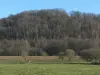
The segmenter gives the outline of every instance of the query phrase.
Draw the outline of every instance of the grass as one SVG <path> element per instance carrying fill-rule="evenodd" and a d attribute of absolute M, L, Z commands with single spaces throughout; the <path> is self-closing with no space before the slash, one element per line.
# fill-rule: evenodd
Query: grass
<path fill-rule="evenodd" d="M 19 57 L 13 56 L 2 56 L 4 57 L 0 57 L 0 75 L 100 75 L 100 66 L 98 65 L 91 65 L 87 64 L 87 61 L 86 64 L 79 64 L 80 63 L 84 62 L 82 63 L 84 63 L 86 62 L 82 60 L 78 57 L 72 58 L 74 59 L 70 62 L 69 61 L 68 63 L 68 58 L 65 58 L 63 61 L 57 58 L 59 57 L 55 56 L 51 57 L 47 56 L 45 57 L 39 56 L 41 57 L 35 56 L 26 57 L 18 56 Z M 70 63 L 72 62 L 74 62 L 74 64 L 67 64 Z M 79 63 L 78 64 L 75 64 L 75 63 Z M 30 63 L 27 62 L 30 61 Z"/>
<path fill-rule="evenodd" d="M 90 65 L 76 64 L 0 64 L 0 75 L 100 75 L 100 66 L 94 65 Z"/>

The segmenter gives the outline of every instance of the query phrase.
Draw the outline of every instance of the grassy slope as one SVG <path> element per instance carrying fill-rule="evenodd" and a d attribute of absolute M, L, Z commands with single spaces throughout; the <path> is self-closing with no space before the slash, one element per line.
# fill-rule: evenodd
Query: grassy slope
<path fill-rule="evenodd" d="M 0 75 L 100 75 L 100 66 L 93 65 L 89 65 L 75 64 L 7 64 L 9 65 L 5 64 L 0 64 Z"/>

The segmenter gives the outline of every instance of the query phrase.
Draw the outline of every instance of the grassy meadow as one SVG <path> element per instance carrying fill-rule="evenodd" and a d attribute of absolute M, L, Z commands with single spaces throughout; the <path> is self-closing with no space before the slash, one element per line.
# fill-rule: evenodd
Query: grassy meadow
<path fill-rule="evenodd" d="M 42 57 L 36 56 L 30 56 L 26 57 L 16 56 L 3 56 L 1 57 L 0 58 L 0 75 L 100 75 L 100 66 L 98 65 L 91 65 L 86 63 L 85 65 L 85 62 L 82 60 L 78 58 L 80 57 L 74 57 L 70 63 L 72 64 L 67 64 L 70 62 L 68 62 L 68 58 L 67 57 L 62 60 L 58 59 L 58 57 L 56 56 L 50 56 L 52 57 L 46 56 L 44 57 L 40 56 Z M 74 64 L 72 63 L 71 62 L 74 62 Z M 83 61 L 84 63 L 84 64 L 82 63 Z M 75 64 L 76 63 L 78 64 Z"/>
<path fill-rule="evenodd" d="M 0 64 L 0 75 L 100 75 L 100 66 L 94 65 L 89 65 L 75 64 Z"/>

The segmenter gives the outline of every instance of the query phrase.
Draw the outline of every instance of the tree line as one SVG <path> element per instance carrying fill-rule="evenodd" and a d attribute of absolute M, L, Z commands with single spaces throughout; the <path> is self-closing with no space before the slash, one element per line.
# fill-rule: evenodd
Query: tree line
<path fill-rule="evenodd" d="M 0 21 L 0 55 L 18 56 L 25 55 L 40 55 L 38 56 L 45 55 L 49 55 L 51 56 L 56 55 L 60 55 L 61 51 L 62 52 L 66 53 L 64 52 L 68 49 L 72 49 L 74 50 L 76 55 L 84 55 L 84 50 L 88 52 L 91 52 L 91 48 L 95 51 L 100 48 L 100 14 L 88 13 L 81 12 L 77 11 L 72 11 L 69 13 L 62 9 L 47 9 L 45 10 L 34 10 L 26 11 L 19 13 L 15 15 L 10 15 L 6 18 L 1 18 Z"/>

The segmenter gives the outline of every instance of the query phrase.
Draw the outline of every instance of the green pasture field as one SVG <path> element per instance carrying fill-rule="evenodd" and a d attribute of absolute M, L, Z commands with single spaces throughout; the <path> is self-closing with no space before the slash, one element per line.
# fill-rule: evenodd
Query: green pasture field
<path fill-rule="evenodd" d="M 98 65 L 91 65 L 89 64 L 85 61 L 84 61 L 78 57 L 75 57 L 71 60 L 73 61 L 68 61 L 67 57 L 65 58 L 64 59 L 64 60 L 59 59 L 57 56 L 52 56 L 54 57 L 48 56 L 45 57 L 39 56 L 40 57 L 36 56 L 24 57 L 20 56 L 16 57 L 17 56 L 1 56 L 0 59 L 0 75 L 100 75 L 100 66 Z M 69 63 L 71 64 L 68 64 Z"/>
<path fill-rule="evenodd" d="M 92 65 L 78 64 L 0 64 L 0 75 L 100 75 L 100 66 L 96 65 Z"/>

